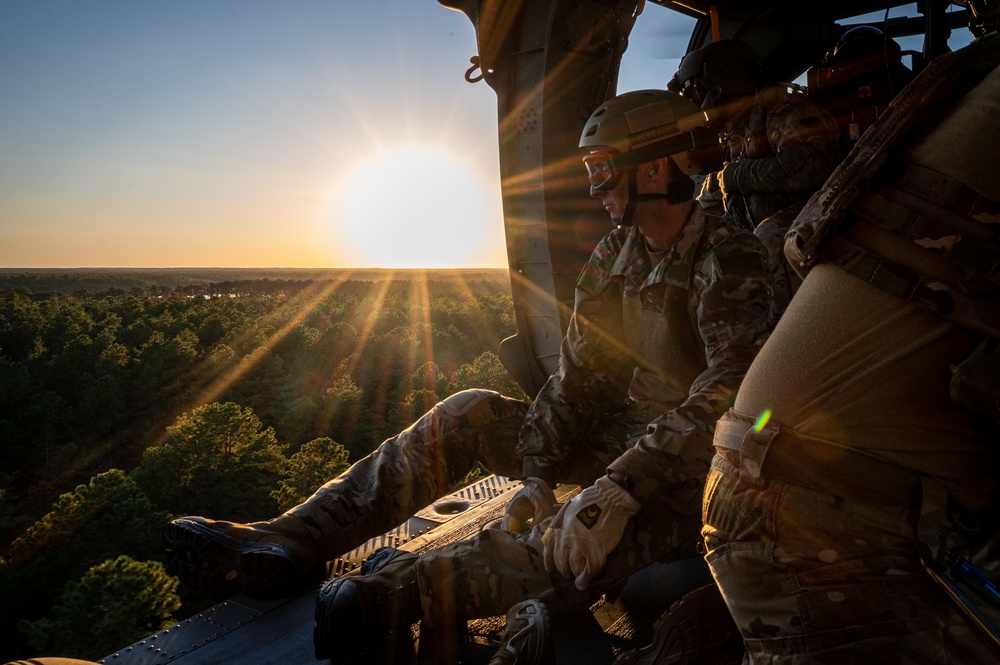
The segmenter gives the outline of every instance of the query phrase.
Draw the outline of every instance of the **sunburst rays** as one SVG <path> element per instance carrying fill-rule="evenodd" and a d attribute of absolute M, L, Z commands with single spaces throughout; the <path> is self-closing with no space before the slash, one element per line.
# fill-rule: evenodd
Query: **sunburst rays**
<path fill-rule="evenodd" d="M 389 372 L 388 366 L 384 365 L 376 370 L 381 376 L 361 377 L 358 372 L 370 371 L 359 366 L 366 356 L 365 352 L 376 334 L 380 313 L 386 305 L 390 295 L 401 281 L 406 281 L 406 299 L 409 305 L 405 326 L 415 333 L 407 337 L 408 347 L 399 349 L 396 357 L 385 361 L 402 362 L 403 378 L 412 377 L 426 361 L 439 364 L 432 314 L 431 271 L 389 271 L 374 285 L 365 302 L 366 314 L 356 319 L 361 322 L 353 345 L 343 360 L 320 370 L 327 377 L 324 381 L 326 388 L 332 387 L 341 379 L 347 377 L 361 386 L 368 377 L 375 385 Z M 222 373 L 218 373 L 207 355 L 187 375 L 191 388 L 190 396 L 178 410 L 184 412 L 221 399 L 259 366 L 292 333 L 305 323 L 346 284 L 356 277 L 355 271 L 344 271 L 335 280 L 316 280 L 299 291 L 228 343 L 233 348 L 250 348 L 261 330 L 272 329 L 265 339 L 258 341 L 254 351 L 245 354 Z M 455 289 L 461 306 L 468 306 L 480 293 L 460 275 L 448 277 Z M 407 388 L 436 392 L 437 387 L 433 376 L 418 377 L 421 383 Z M 483 317 L 473 317 L 477 328 L 469 332 L 474 335 L 486 334 L 491 322 Z M 391 396 L 387 394 L 374 396 L 376 410 L 388 410 Z M 152 445 L 162 445 L 167 436 L 165 432 L 158 435 Z"/>

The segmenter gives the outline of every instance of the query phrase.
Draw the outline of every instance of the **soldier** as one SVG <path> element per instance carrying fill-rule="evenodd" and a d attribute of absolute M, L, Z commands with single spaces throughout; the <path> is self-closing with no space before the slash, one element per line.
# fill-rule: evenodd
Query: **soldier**
<path fill-rule="evenodd" d="M 372 575 L 332 579 L 320 589 L 315 636 L 318 656 L 349 653 L 356 658 L 388 627 L 421 620 L 421 652 L 426 629 L 445 630 L 452 622 L 499 614 L 526 598 L 541 600 L 551 613 L 583 609 L 639 568 L 664 559 L 690 558 L 700 530 L 700 493 L 708 459 L 705 447 L 721 409 L 730 401 L 769 327 L 770 287 L 765 251 L 754 236 L 706 213 L 693 202 L 694 183 L 687 174 L 700 170 L 689 136 L 668 130 L 684 118 L 701 116 L 694 105 L 675 94 L 663 90 L 626 93 L 605 103 L 591 115 L 581 138 L 593 196 L 599 199 L 618 226 L 598 244 L 578 281 L 575 306 L 562 347 L 559 365 L 526 413 L 517 449 L 527 489 L 512 502 L 511 515 L 521 502 L 536 519 L 525 535 L 491 528 L 470 539 L 416 556 L 401 553 Z M 585 488 L 550 518 L 551 484 L 557 481 L 579 484 Z M 374 661 L 393 659 L 381 652 L 367 655 Z"/>
<path fill-rule="evenodd" d="M 744 640 L 751 662 L 780 664 L 821 663 L 996 663 L 1000 652 L 996 605 L 997 502 L 1000 495 L 1000 449 L 996 427 L 1000 416 L 999 242 L 1000 188 L 996 163 L 1000 150 L 1000 43 L 997 0 L 966 1 L 979 41 L 932 62 L 895 100 L 798 216 L 787 239 L 786 256 L 806 274 L 798 293 L 748 373 L 732 410 L 717 424 L 716 453 L 706 485 L 704 535 L 708 561 Z"/>
<path fill-rule="evenodd" d="M 873 124 L 889 103 L 913 78 L 913 72 L 902 63 L 903 53 L 899 44 L 878 28 L 868 25 L 860 25 L 845 31 L 834 48 L 807 72 L 809 97 L 832 114 L 840 127 L 842 151 L 846 154 L 864 131 Z"/>
<path fill-rule="evenodd" d="M 579 279 L 575 306 L 557 368 L 531 405 L 483 390 L 464 391 L 442 401 L 416 423 L 317 491 L 306 503 L 271 521 L 244 525 L 187 516 L 167 525 L 166 540 L 183 576 L 210 588 L 231 577 L 253 596 L 275 597 L 289 592 L 297 580 L 322 563 L 395 526 L 438 497 L 481 461 L 491 472 L 524 480 L 505 515 L 504 527 L 532 526 L 524 535 L 491 528 L 472 539 L 422 555 L 385 550 L 363 568 L 364 575 L 330 580 L 319 592 L 315 637 L 317 656 L 390 662 L 413 645 L 407 627 L 422 616 L 421 645 L 432 628 L 443 630 L 465 617 L 501 614 L 522 598 L 539 598 L 553 609 L 585 607 L 610 584 L 659 559 L 693 557 L 701 524 L 698 508 L 710 458 L 714 423 L 730 404 L 744 373 L 768 333 L 771 290 L 764 249 L 753 235 L 707 215 L 694 204 L 692 174 L 699 170 L 690 134 L 669 131 L 680 117 L 699 114 L 695 105 L 668 91 L 642 91 L 612 99 L 593 113 L 582 138 L 594 198 L 599 198 L 619 226 L 600 243 Z M 557 513 L 552 488 L 558 481 L 586 488 Z M 638 143 L 632 134 L 655 137 L 653 144 Z"/>
<path fill-rule="evenodd" d="M 753 230 L 767 248 L 775 283 L 775 319 L 779 318 L 801 281 L 784 259 L 782 251 L 785 232 L 810 195 L 826 180 L 842 156 L 838 124 L 831 115 L 801 93 L 789 93 L 784 86 L 768 84 L 761 61 L 749 45 L 735 40 L 719 40 L 686 55 L 668 86 L 695 102 L 717 119 L 725 162 L 723 169 L 705 179 L 698 201 L 710 209 L 719 208 L 737 224 Z"/>

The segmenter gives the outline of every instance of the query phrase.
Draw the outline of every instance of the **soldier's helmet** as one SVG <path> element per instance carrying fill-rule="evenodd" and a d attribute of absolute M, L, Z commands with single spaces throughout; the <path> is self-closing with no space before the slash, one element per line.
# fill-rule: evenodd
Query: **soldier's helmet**
<path fill-rule="evenodd" d="M 996 31 L 1000 28 L 1000 0 L 953 0 L 957 4 L 967 8 L 969 15 L 969 30 L 978 38 Z"/>
<path fill-rule="evenodd" d="M 592 187 L 597 190 L 614 188 L 625 171 L 645 162 L 662 157 L 670 157 L 683 173 L 691 175 L 707 172 L 713 165 L 706 160 L 706 151 L 714 155 L 718 149 L 717 131 L 706 128 L 704 113 L 691 101 L 674 92 L 652 89 L 628 92 L 606 101 L 591 114 L 582 131 L 579 147 L 589 150 L 584 159 Z"/>
<path fill-rule="evenodd" d="M 679 93 L 706 109 L 752 94 L 765 86 L 766 78 L 760 58 L 748 44 L 737 40 L 720 40 L 689 53 L 681 62 L 680 66 L 668 85 L 668 89 Z"/>
<path fill-rule="evenodd" d="M 866 59 L 872 54 L 878 54 L 889 64 L 900 64 L 902 60 L 902 49 L 895 40 L 887 38 L 883 31 L 873 26 L 864 25 L 852 28 L 844 32 L 835 47 L 830 57 L 831 63 L 837 63 L 854 61 Z"/>

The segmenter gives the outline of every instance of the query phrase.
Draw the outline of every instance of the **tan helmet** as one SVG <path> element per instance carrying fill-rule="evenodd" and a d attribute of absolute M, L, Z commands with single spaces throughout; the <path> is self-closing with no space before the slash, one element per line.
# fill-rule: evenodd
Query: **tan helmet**
<path fill-rule="evenodd" d="M 688 100 L 675 93 L 664 90 L 641 90 L 625 93 L 607 101 L 593 112 L 584 127 L 578 146 L 589 150 L 583 159 L 593 191 L 611 190 L 618 186 L 624 176 L 627 180 L 628 198 L 620 219 L 613 220 L 619 227 L 632 225 L 636 206 L 644 201 L 664 199 L 675 205 L 691 200 L 695 187 L 691 175 L 706 173 L 714 169 L 720 149 L 717 132 L 708 128 L 704 113 Z M 640 195 L 637 190 L 636 169 L 640 164 L 665 157 L 675 165 L 678 176 L 671 179 L 665 192 L 647 192 Z M 709 158 L 706 153 L 716 156 Z"/>
<path fill-rule="evenodd" d="M 585 124 L 579 143 L 581 148 L 608 153 L 613 156 L 614 167 L 621 169 L 662 157 L 670 157 L 686 175 L 704 174 L 708 170 L 699 151 L 717 149 L 718 137 L 716 131 L 708 128 L 705 115 L 694 103 L 671 91 L 651 89 L 628 92 L 606 101 L 593 112 Z"/>

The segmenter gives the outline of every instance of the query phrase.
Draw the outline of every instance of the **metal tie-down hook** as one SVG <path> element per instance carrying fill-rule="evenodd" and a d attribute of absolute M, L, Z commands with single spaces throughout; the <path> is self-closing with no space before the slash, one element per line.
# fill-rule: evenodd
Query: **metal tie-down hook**
<path fill-rule="evenodd" d="M 485 75 L 481 69 L 481 61 L 479 55 L 475 55 L 470 58 L 472 65 L 466 72 L 465 77 L 466 81 L 470 83 L 475 83 L 483 79 Z M 474 76 L 473 73 L 477 70 L 481 70 L 478 76 Z"/>

